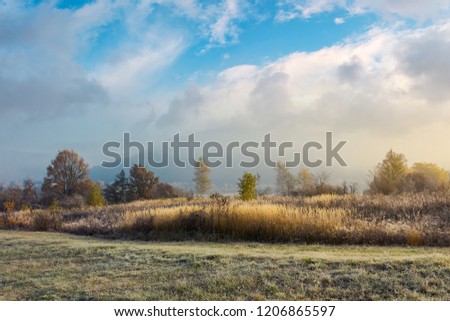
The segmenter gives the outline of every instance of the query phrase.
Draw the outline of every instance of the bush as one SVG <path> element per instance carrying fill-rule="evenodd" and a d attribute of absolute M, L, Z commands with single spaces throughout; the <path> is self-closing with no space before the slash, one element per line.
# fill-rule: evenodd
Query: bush
<path fill-rule="evenodd" d="M 420 231 L 410 228 L 412 229 L 407 230 L 406 234 L 407 240 L 407 244 L 411 246 L 418 246 L 422 245 L 422 237 Z"/>
<path fill-rule="evenodd" d="M 61 212 L 58 212 L 55 211 L 51 212 L 38 212 L 33 215 L 33 229 L 37 231 L 42 231 L 57 230 L 61 227 L 62 221 L 62 216 Z"/>
<path fill-rule="evenodd" d="M 179 220 L 180 225 L 184 231 L 189 233 L 196 232 L 206 232 L 207 228 L 207 213 L 203 210 L 196 210 L 186 214 L 182 213 L 180 213 Z"/>
<path fill-rule="evenodd" d="M 63 197 L 57 204 L 61 207 L 66 209 L 79 208 L 84 208 L 86 204 L 84 199 L 82 195 L 76 194 L 74 194 L 76 195 Z"/>
<path fill-rule="evenodd" d="M 220 193 L 214 193 L 210 195 L 210 199 L 212 199 L 217 206 L 221 207 L 225 207 L 229 205 L 231 201 L 231 198 L 228 196 L 221 195 Z"/>
<path fill-rule="evenodd" d="M 13 201 L 5 201 L 3 204 L 3 205 L 5 212 L 10 213 L 14 211 L 15 209 L 15 202 Z"/>
<path fill-rule="evenodd" d="M 62 224 L 62 209 L 57 199 L 54 199 L 51 205 L 47 211 L 39 211 L 31 215 L 33 219 L 32 225 L 33 229 L 38 231 L 59 230 Z"/>

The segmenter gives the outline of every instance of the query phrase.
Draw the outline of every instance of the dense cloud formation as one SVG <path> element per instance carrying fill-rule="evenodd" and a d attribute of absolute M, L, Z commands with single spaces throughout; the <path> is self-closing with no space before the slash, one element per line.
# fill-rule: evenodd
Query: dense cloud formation
<path fill-rule="evenodd" d="M 192 89 L 188 89 L 184 95 L 172 101 L 166 114 L 162 115 L 159 122 L 168 122 L 169 115 L 174 115 L 174 122 L 182 115 L 185 129 L 204 123 L 212 127 L 226 124 L 232 128 L 237 117 L 245 117 L 247 123 L 270 124 L 272 129 L 281 129 L 288 125 L 300 124 L 304 127 L 336 128 L 348 132 L 362 130 L 389 135 L 397 131 L 406 131 L 444 121 L 441 117 L 441 111 L 447 107 L 449 79 L 448 70 L 450 62 L 450 24 L 442 24 L 412 31 L 384 29 L 372 30 L 358 41 L 345 43 L 310 53 L 295 53 L 263 66 L 237 66 L 219 73 L 215 83 L 195 90 L 195 104 L 192 99 Z M 201 109 L 193 114 L 193 108 Z"/>
<path fill-rule="evenodd" d="M 20 2 L 7 1 L 0 6 L 0 59 L 2 66 L 0 73 L 0 111 L 6 115 L 13 113 L 21 114 L 26 116 L 53 117 L 65 115 L 69 113 L 77 113 L 93 105 L 97 106 L 105 103 L 108 96 L 103 87 L 72 59 L 77 54 L 78 46 L 84 42 L 77 39 L 78 33 L 89 28 L 88 21 L 81 21 L 76 15 L 66 11 L 56 11 L 47 4 L 26 11 L 20 6 Z"/>
<path fill-rule="evenodd" d="M 445 151 L 431 149 L 429 139 L 442 144 L 450 132 L 446 125 L 450 119 L 449 98 L 450 40 L 449 1 L 281 0 L 269 9 L 259 1 L 241 0 L 208 1 L 184 0 L 93 1 L 73 7 L 61 7 L 59 1 L 43 1 L 33 5 L 29 1 L 3 0 L 0 4 L 0 113 L 1 147 L 9 153 L 1 165 L 0 182 L 14 177 L 21 169 L 10 170 L 14 165 L 26 167 L 29 174 L 38 168 L 45 170 L 46 163 L 32 162 L 32 156 L 39 152 L 39 159 L 51 159 L 59 148 L 74 148 L 93 165 L 101 162 L 101 144 L 107 140 L 119 139 L 124 131 L 132 132 L 133 138 L 142 140 L 170 138 L 177 132 L 187 134 L 195 131 L 202 139 L 223 141 L 257 139 L 269 131 L 279 140 L 300 141 L 323 138 L 324 131 L 334 131 L 340 138 L 352 141 L 351 150 L 347 152 L 348 163 L 356 169 L 370 169 L 388 149 L 394 148 L 418 160 L 434 160 L 444 167 L 450 165 Z M 332 28 L 346 28 L 355 16 L 372 15 L 379 19 L 346 38 L 309 50 L 293 50 L 265 59 L 255 46 L 247 57 L 235 60 L 231 49 L 248 40 L 246 31 L 269 21 L 271 31 L 291 22 L 306 21 L 337 10 L 340 16 L 329 16 Z M 20 154 L 21 161 L 12 162 Z M 218 63 L 214 55 L 222 57 Z"/>
<path fill-rule="evenodd" d="M 196 21 L 202 34 L 210 39 L 210 46 L 221 45 L 237 40 L 238 34 L 234 21 L 241 18 L 244 8 L 238 0 L 226 1 L 222 4 L 203 6 L 194 1 L 122 1 L 116 2 L 99 0 L 74 9 L 62 9 L 54 6 L 56 2 L 44 2 L 36 6 L 29 6 L 27 1 L 6 0 L 0 3 L 0 59 L 2 66 L 0 73 L 0 107 L 2 112 L 48 117 L 62 116 L 68 113 L 81 112 L 86 108 L 103 105 L 110 99 L 114 101 L 129 101 L 128 94 L 139 96 L 151 83 L 156 73 L 173 62 L 185 50 L 189 37 L 180 30 L 176 30 L 162 21 L 148 25 L 148 17 L 152 16 L 156 6 L 165 6 L 171 10 L 173 15 Z M 104 60 L 97 62 L 91 70 L 84 69 L 78 58 L 84 55 L 95 46 L 104 29 L 119 20 L 122 21 L 125 36 L 113 52 L 106 55 Z"/>

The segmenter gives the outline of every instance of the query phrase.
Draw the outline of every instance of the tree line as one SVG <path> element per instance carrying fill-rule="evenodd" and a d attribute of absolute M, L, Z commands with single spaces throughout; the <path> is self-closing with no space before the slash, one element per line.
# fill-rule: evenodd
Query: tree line
<path fill-rule="evenodd" d="M 159 180 L 155 173 L 142 166 L 135 164 L 130 168 L 128 177 L 123 168 L 117 175 L 112 183 L 105 185 L 92 181 L 89 177 L 89 166 L 75 151 L 65 149 L 59 152 L 47 168 L 47 174 L 44 178 L 40 193 L 31 179 L 24 179 L 22 186 L 14 184 L 7 186 L 0 186 L 0 211 L 10 211 L 52 206 L 70 207 L 97 206 L 124 203 L 139 200 L 182 197 L 192 197 L 194 192 L 184 190 Z M 385 157 L 370 174 L 369 189 L 363 192 L 370 194 L 386 194 L 430 192 L 448 192 L 450 188 L 448 171 L 432 163 L 414 163 L 412 167 L 408 167 L 405 155 L 389 150 Z M 331 173 L 324 171 L 314 174 L 308 168 L 301 168 L 295 176 L 283 163 L 278 162 L 276 168 L 276 180 L 277 194 L 288 196 L 310 196 L 322 194 L 355 194 L 358 190 L 358 184 L 344 182 L 339 185 L 333 185 L 329 183 Z M 237 184 L 239 196 L 243 200 L 254 200 L 258 195 L 269 194 L 271 190 L 258 188 L 261 175 L 244 172 Z M 197 163 L 193 179 L 197 193 L 204 195 L 211 190 L 210 170 L 201 156 Z"/>

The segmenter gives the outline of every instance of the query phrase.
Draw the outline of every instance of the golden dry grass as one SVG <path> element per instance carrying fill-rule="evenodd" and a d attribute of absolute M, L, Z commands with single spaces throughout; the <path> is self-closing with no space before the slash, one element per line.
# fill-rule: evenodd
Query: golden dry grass
<path fill-rule="evenodd" d="M 246 202 L 230 199 L 197 199 L 190 201 L 184 199 L 144 201 L 101 208 L 79 209 L 60 211 L 41 210 L 32 212 L 26 211 L 4 214 L 0 222 L 0 228 L 9 229 L 40 230 L 52 230 L 87 235 L 101 235 L 106 237 L 151 240 L 205 240 L 209 241 L 224 240 L 274 242 L 318 243 L 325 244 L 364 244 L 371 245 L 450 246 L 450 197 L 443 195 L 428 195 L 416 194 L 384 197 L 366 196 L 348 196 L 326 195 L 303 198 L 266 197 L 255 201 Z"/>

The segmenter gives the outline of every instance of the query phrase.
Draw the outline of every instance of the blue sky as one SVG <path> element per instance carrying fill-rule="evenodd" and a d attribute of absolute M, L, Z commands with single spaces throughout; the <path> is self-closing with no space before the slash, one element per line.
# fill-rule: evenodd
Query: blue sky
<path fill-rule="evenodd" d="M 0 159 L 0 182 L 19 181 L 25 177 L 41 180 L 48 163 L 61 148 L 75 149 L 94 167 L 102 161 L 101 146 L 105 141 L 120 139 L 123 132 L 130 132 L 137 141 L 170 139 L 177 131 L 185 134 L 195 131 L 202 139 L 219 141 L 261 139 L 268 130 L 280 139 L 297 143 L 320 138 L 325 131 L 334 131 L 338 138 L 351 141 L 346 156 L 351 166 L 347 169 L 336 169 L 335 180 L 364 176 L 390 148 L 404 152 L 412 162 L 430 160 L 450 169 L 449 153 L 436 146 L 445 145 L 450 117 L 449 100 L 450 35 L 449 0 L 420 1 L 356 0 L 278 0 L 274 1 L 244 0 L 205 1 L 191 0 L 124 0 L 60 1 L 0 0 L 0 128 L 2 155 Z"/>

